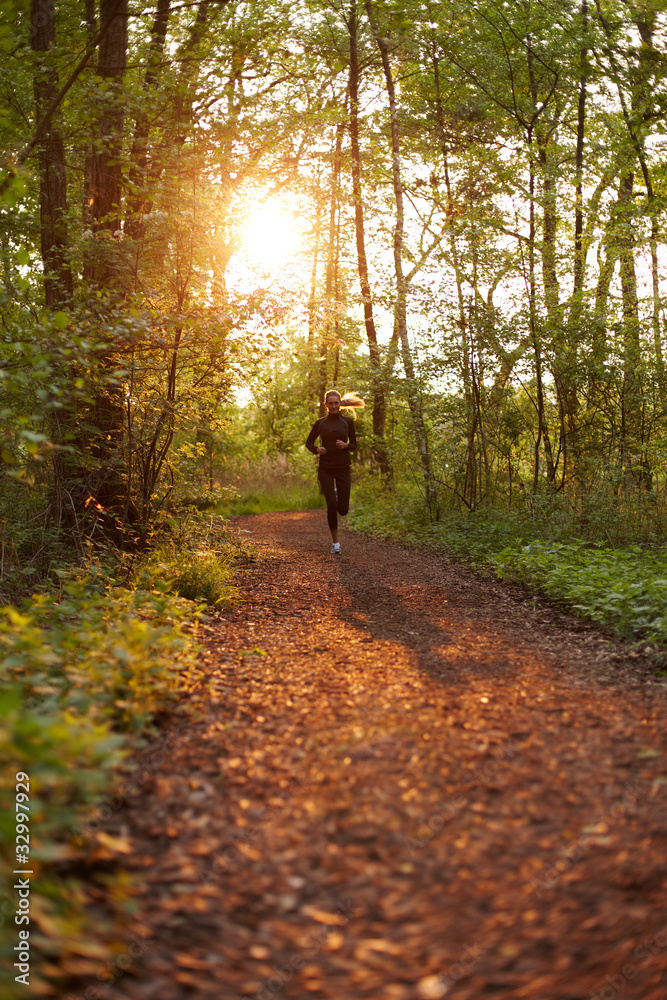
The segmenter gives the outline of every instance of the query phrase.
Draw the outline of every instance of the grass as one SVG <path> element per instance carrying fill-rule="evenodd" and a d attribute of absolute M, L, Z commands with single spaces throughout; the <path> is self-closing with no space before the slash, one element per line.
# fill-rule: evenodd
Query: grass
<path fill-rule="evenodd" d="M 223 479 L 225 484 L 217 487 L 218 497 L 213 510 L 225 517 L 283 511 L 321 508 L 326 505 L 317 484 L 315 458 L 304 449 L 302 454 L 287 456 L 283 454 L 272 454 L 237 461 L 225 469 Z"/>
<path fill-rule="evenodd" d="M 252 491 L 234 498 L 222 500 L 215 508 L 216 512 L 226 517 L 272 512 L 321 508 L 325 506 L 324 498 L 314 487 L 305 485 L 298 487 L 287 487 L 271 492 Z"/>
<path fill-rule="evenodd" d="M 547 506 L 534 518 L 529 512 L 488 510 L 446 513 L 437 524 L 429 522 L 420 498 L 407 492 L 376 493 L 368 490 L 357 494 L 355 509 L 350 514 L 351 527 L 369 533 L 435 549 L 484 569 L 492 569 L 499 577 L 524 583 L 552 599 L 562 602 L 579 614 L 590 618 L 634 643 L 653 643 L 660 651 L 655 657 L 663 664 L 667 657 L 667 553 L 663 547 L 648 551 L 640 546 L 614 547 L 605 542 L 568 536 L 567 527 L 551 518 Z"/>

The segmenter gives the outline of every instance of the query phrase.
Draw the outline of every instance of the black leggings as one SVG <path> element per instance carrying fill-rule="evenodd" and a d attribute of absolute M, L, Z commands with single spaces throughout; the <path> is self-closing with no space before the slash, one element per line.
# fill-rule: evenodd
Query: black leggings
<path fill-rule="evenodd" d="M 351 472 L 349 468 L 341 470 L 331 470 L 319 467 L 318 476 L 327 504 L 327 517 L 329 528 L 333 531 L 337 530 L 338 523 L 336 515 L 346 516 L 349 510 L 349 506 L 351 486 Z"/>

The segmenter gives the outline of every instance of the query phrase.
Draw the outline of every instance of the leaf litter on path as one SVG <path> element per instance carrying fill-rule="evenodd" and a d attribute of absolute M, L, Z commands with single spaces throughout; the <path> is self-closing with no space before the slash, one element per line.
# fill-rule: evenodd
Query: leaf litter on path
<path fill-rule="evenodd" d="M 143 946 L 104 977 L 70 981 L 63 997 L 145 1000 L 306 998 L 402 1000 L 454 997 L 464 1000 L 588 1000 L 591 996 L 665 1000 L 667 979 L 667 877 L 665 684 L 651 674 L 650 662 L 587 624 L 527 595 L 524 590 L 482 578 L 442 556 L 345 532 L 341 559 L 330 558 L 322 511 L 256 515 L 239 521 L 256 545 L 259 559 L 243 568 L 239 589 L 245 600 L 210 623 L 201 674 L 214 692 L 202 717 L 179 722 L 170 735 L 170 753 L 159 771 L 150 773 L 106 831 L 109 838 L 122 833 L 136 852 L 117 861 L 136 877 L 130 924 L 141 929 Z"/>

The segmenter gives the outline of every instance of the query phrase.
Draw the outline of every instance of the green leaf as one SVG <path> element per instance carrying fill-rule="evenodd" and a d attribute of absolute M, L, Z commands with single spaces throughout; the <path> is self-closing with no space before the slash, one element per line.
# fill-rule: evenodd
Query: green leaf
<path fill-rule="evenodd" d="M 55 326 L 59 329 L 63 330 L 68 326 L 69 320 L 67 314 L 61 311 L 56 311 L 53 315 L 53 319 Z"/>

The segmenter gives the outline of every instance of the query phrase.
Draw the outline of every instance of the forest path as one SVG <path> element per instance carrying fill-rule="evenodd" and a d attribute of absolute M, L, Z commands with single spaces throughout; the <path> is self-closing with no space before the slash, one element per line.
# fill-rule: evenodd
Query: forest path
<path fill-rule="evenodd" d="M 532 599 L 520 589 L 482 578 L 442 557 L 344 531 L 342 558 L 330 557 L 323 511 L 268 514 L 239 519 L 260 554 L 239 583 L 245 601 L 213 624 L 204 665 L 218 691 L 202 721 L 184 724 L 170 735 L 169 758 L 157 773 L 148 773 L 119 821 L 135 848 L 125 863 L 143 876 L 133 925 L 145 939 L 108 990 L 95 981 L 98 996 L 144 1000 L 305 998 L 415 1000 L 443 997 L 541 1000 L 664 999 L 667 992 L 667 776 L 664 684 L 651 678 L 646 662 L 586 624 Z"/>

